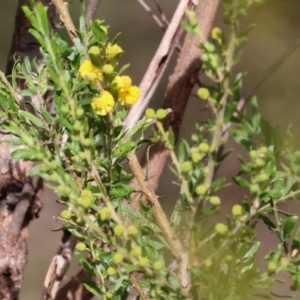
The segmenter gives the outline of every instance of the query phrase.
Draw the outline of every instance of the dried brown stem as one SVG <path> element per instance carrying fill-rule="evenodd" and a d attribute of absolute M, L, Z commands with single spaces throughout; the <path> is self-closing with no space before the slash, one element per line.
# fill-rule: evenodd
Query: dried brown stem
<path fill-rule="evenodd" d="M 85 17 L 88 24 L 94 19 L 95 15 L 100 4 L 100 0 L 89 0 L 89 2 L 86 11 Z"/>
<path fill-rule="evenodd" d="M 68 33 L 71 40 L 73 43 L 77 35 L 75 26 L 74 25 L 72 20 L 68 11 L 68 3 L 63 1 L 64 0 L 52 0 L 53 4 L 56 6 L 57 10 L 59 13 L 61 22 L 63 23 L 66 28 Z"/>
<path fill-rule="evenodd" d="M 171 21 L 169 26 L 165 33 L 163 38 L 148 68 L 140 84 L 141 95 L 139 101 L 132 107 L 125 120 L 124 123 L 127 128 L 132 128 L 136 122 L 140 119 L 151 98 L 164 71 L 169 60 L 180 35 L 181 30 L 180 23 L 184 15 L 187 8 L 191 8 L 193 5 L 193 1 L 189 0 L 180 1 Z"/>
<path fill-rule="evenodd" d="M 154 191 L 147 182 L 142 168 L 135 154 L 131 154 L 128 158 L 130 166 L 142 192 L 151 206 L 151 209 L 156 220 L 158 225 L 162 231 L 162 233 L 166 239 L 172 250 L 172 252 L 178 262 L 180 274 L 182 289 L 183 294 L 187 295 L 189 291 L 190 287 L 189 260 L 188 255 L 180 241 L 175 234 L 169 221 L 164 212 Z"/>
<path fill-rule="evenodd" d="M 164 108 L 170 108 L 173 110 L 164 121 L 164 129 L 172 128 L 176 141 L 177 141 L 186 106 L 193 88 L 198 80 L 198 76 L 201 64 L 200 58 L 201 56 L 201 51 L 198 46 L 200 42 L 200 37 L 197 35 L 188 33 L 185 38 L 182 49 L 173 73 L 170 77 L 164 102 L 162 106 Z M 156 190 L 165 165 L 169 156 L 168 150 L 164 147 L 163 143 L 149 144 L 150 149 L 149 153 L 150 161 L 148 168 L 149 183 L 154 190 Z M 200 30 L 204 39 L 207 39 L 212 27 L 219 1 L 219 0 L 212 1 L 210 0 L 200 0 L 195 10 Z M 147 162 L 145 154 L 141 164 L 145 166 Z M 132 205 L 137 206 L 136 200 Z"/>

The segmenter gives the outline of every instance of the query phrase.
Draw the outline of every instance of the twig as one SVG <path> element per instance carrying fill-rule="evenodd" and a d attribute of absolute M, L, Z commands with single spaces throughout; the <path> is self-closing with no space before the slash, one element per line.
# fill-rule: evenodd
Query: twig
<path fill-rule="evenodd" d="M 70 265 L 72 258 L 77 238 L 71 234 L 68 230 L 64 230 L 63 236 L 60 244 L 56 254 L 53 258 L 48 268 L 47 274 L 44 283 L 44 287 L 42 297 L 43 300 L 50 300 L 55 299 L 57 293 L 59 288 L 59 286 L 65 275 Z"/>
<path fill-rule="evenodd" d="M 137 180 L 142 191 L 151 205 L 152 212 L 161 230 L 172 250 L 174 255 L 178 262 L 181 281 L 182 291 L 183 294 L 187 295 L 189 291 L 191 282 L 190 283 L 189 264 L 189 259 L 188 255 L 183 246 L 177 237 L 172 228 L 160 204 L 158 199 L 153 190 L 147 183 L 145 180 L 145 176 L 142 168 L 135 154 L 133 154 L 128 157 L 130 167 Z"/>
<path fill-rule="evenodd" d="M 68 3 L 61 0 L 52 0 L 58 11 L 60 16 L 60 20 L 62 21 L 66 28 L 68 32 L 70 38 L 73 43 L 77 35 L 76 33 L 76 29 L 70 16 L 68 10 Z"/>
<path fill-rule="evenodd" d="M 181 0 L 175 12 L 168 28 L 143 78 L 140 84 L 141 95 L 139 101 L 132 107 L 124 122 L 126 128 L 132 128 L 135 123 L 139 120 L 148 104 L 152 96 L 169 60 L 174 49 L 174 47 L 177 42 L 179 29 L 180 27 L 180 22 L 184 15 L 185 11 L 187 7 L 192 5 L 192 0 Z"/>
<path fill-rule="evenodd" d="M 146 11 L 150 15 L 160 28 L 164 31 L 166 30 L 166 27 L 162 21 L 155 15 L 151 9 L 144 1 L 145 0 L 136 0 Z"/>
<path fill-rule="evenodd" d="M 100 0 L 89 0 L 88 6 L 87 7 L 85 16 L 86 20 L 87 23 L 89 24 L 94 18 L 100 3 Z"/>
<path fill-rule="evenodd" d="M 154 0 L 154 2 L 160 14 L 161 18 L 161 19 L 167 28 L 168 24 L 169 26 L 169 22 L 166 17 L 166 16 L 163 12 L 160 5 L 157 1 L 158 0 Z"/>
<path fill-rule="evenodd" d="M 131 280 L 133 285 L 137 291 L 141 298 L 141 299 L 146 300 L 148 300 L 149 299 L 147 295 L 144 292 L 137 280 L 134 274 L 132 272 L 129 277 L 130 277 L 130 281 Z"/>
<path fill-rule="evenodd" d="M 211 145 L 211 152 L 209 155 L 207 166 L 207 172 L 204 181 L 204 185 L 208 187 L 211 185 L 215 173 L 216 165 L 216 155 L 218 150 L 222 143 L 222 138 L 224 123 L 224 117 L 228 98 L 230 94 L 230 82 L 229 77 L 224 79 L 222 90 L 223 89 L 224 93 L 221 99 L 219 104 L 220 108 L 217 113 L 216 118 L 214 130 Z M 233 65 L 233 60 L 235 45 L 235 35 L 234 31 L 231 35 L 227 51 L 226 66 L 227 70 L 230 71 Z M 195 202 L 196 208 L 202 199 L 200 196 Z"/>
<path fill-rule="evenodd" d="M 282 66 L 295 51 L 299 46 L 300 44 L 300 37 L 295 40 L 293 44 L 290 48 L 289 48 L 272 64 L 268 70 L 266 70 L 262 77 L 251 89 L 247 94 L 245 97 L 245 98 L 249 98 L 249 96 L 253 95 L 256 90 L 269 78 Z"/>

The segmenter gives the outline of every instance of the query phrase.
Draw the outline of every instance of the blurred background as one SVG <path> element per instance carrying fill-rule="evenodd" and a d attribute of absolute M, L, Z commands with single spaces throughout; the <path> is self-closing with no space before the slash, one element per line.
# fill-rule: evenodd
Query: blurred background
<path fill-rule="evenodd" d="M 253 88 L 264 76 L 267 69 L 300 38 L 300 0 L 271 0 L 258 9 L 249 11 L 241 23 L 241 27 L 252 23 L 257 24 L 250 34 L 240 63 L 235 71 L 246 71 L 248 75 L 244 82 L 244 90 L 245 94 Z M 125 51 L 121 63 L 128 63 L 132 64 L 126 73 L 132 77 L 135 84 L 139 83 L 151 60 L 163 34 L 161 30 L 152 19 L 135 0 L 102 0 L 96 17 L 104 21 L 110 26 L 110 38 L 119 32 L 123 32 L 118 42 Z M 295 140 L 299 145 L 297 128 L 300 128 L 300 101 L 299 97 L 300 89 L 299 75 L 300 63 L 300 49 L 296 48 L 293 53 L 276 72 L 265 81 L 255 92 L 258 97 L 259 107 L 264 118 L 270 121 L 272 125 L 279 125 L 284 136 L 288 125 L 292 123 Z M 44 277 L 51 259 L 57 248 L 61 236 L 60 232 L 49 231 L 60 226 L 52 216 L 59 214 L 61 207 L 54 201 L 58 198 L 47 189 L 45 193 L 44 207 L 39 219 L 35 220 L 30 227 L 28 263 L 22 288 L 21 299 L 40 299 Z M 2 8 L 0 12 L 0 38 L 1 42 L 0 53 L 0 69 L 4 70 L 13 32 L 15 12 L 17 5 L 17 0 L 2 0 Z M 201 101 L 195 97 L 190 98 L 181 130 L 181 137 L 190 141 L 190 137 L 194 130 L 194 123 L 203 121 L 204 116 L 201 105 Z M 170 209 L 177 198 L 178 189 L 172 182 L 172 176 L 167 167 L 160 186 L 157 192 L 166 210 Z M 232 203 L 242 202 L 244 191 L 233 186 L 224 189 L 222 193 L 222 209 L 218 218 L 223 219 L 225 215 L 231 211 Z M 227 147 L 237 150 L 227 160 L 219 172 L 219 176 L 225 176 L 229 179 L 236 174 L 239 168 L 237 153 L 242 153 L 242 149 L 238 149 L 234 143 L 229 142 Z M 261 242 L 260 253 L 261 258 L 277 243 L 277 237 L 258 223 L 259 234 L 258 238 Z M 157 108 L 161 105 L 168 78 L 175 65 L 177 53 L 176 52 L 151 103 L 151 107 Z M 177 5 L 180 0 L 158 0 L 165 14 L 170 19 Z M 75 21 L 78 25 L 79 1 L 74 0 L 69 4 Z M 282 205 L 285 209 L 293 212 L 300 211 L 298 202 L 292 201 Z M 222 9 L 220 8 L 215 22 L 217 26 L 224 28 L 222 20 Z M 289 291 L 288 285 L 282 286 L 278 288 L 282 294 Z M 73 268 L 69 271 L 70 277 L 79 265 L 74 259 Z M 152 0 L 144 0 L 156 11 Z M 258 259 L 258 265 L 263 268 L 263 259 Z"/>

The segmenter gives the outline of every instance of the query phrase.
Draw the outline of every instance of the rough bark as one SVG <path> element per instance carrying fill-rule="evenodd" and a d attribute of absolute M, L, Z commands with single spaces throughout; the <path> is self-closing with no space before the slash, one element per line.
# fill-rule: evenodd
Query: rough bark
<path fill-rule="evenodd" d="M 37 217 L 42 205 L 42 198 L 43 184 L 41 178 L 35 177 L 30 177 L 29 173 L 34 164 L 33 162 L 18 160 L 12 160 L 10 157 L 12 152 L 16 147 L 3 144 L 0 144 L 0 300 L 15 300 L 19 299 L 19 293 L 23 274 L 27 259 L 27 247 L 26 242 L 28 235 L 28 226 L 30 221 Z M 37 42 L 28 32 L 30 25 L 22 10 L 22 5 L 29 5 L 29 0 L 19 0 L 15 22 L 15 29 L 10 50 L 7 61 L 6 74 L 10 76 L 14 63 L 14 58 L 28 56 L 31 58 L 40 58 L 39 45 Z M 55 11 L 49 0 L 44 0 L 41 2 L 49 6 L 49 19 L 53 22 Z M 8 134 L 0 133 L 0 142 L 14 137 Z M 20 82 L 19 88 L 26 86 L 26 82 Z"/>
<path fill-rule="evenodd" d="M 178 139 L 180 127 L 182 122 L 185 110 L 192 90 L 198 80 L 198 76 L 201 65 L 201 52 L 199 48 L 200 38 L 198 35 L 188 33 L 186 36 L 176 65 L 174 71 L 170 77 L 165 96 L 164 102 L 161 108 L 170 108 L 173 110 L 164 121 L 163 125 L 165 129 L 172 128 L 176 143 Z M 153 190 L 157 189 L 163 171 L 169 156 L 168 151 L 162 143 L 148 144 L 149 154 L 149 158 L 148 173 L 149 183 Z M 195 10 L 195 11 L 200 29 L 204 38 L 207 39 L 212 27 L 219 1 L 219 0 L 200 0 Z M 145 154 L 142 160 L 142 165 L 145 166 L 147 162 Z"/>

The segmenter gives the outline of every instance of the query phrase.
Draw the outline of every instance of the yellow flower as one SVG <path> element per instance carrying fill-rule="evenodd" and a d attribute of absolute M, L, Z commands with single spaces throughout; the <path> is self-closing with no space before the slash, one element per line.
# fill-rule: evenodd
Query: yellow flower
<path fill-rule="evenodd" d="M 108 92 L 107 91 L 103 91 L 101 96 L 97 97 L 95 97 L 92 101 L 91 105 L 92 107 L 98 115 L 103 116 L 107 115 L 112 109 L 114 105 L 114 99 L 112 95 Z"/>
<path fill-rule="evenodd" d="M 105 51 L 106 53 L 106 59 L 109 60 L 110 60 L 119 54 L 121 54 L 123 51 L 121 47 L 119 45 L 115 44 L 114 45 L 108 44 L 108 46 L 107 46 Z"/>
<path fill-rule="evenodd" d="M 131 78 L 128 76 L 116 76 L 114 80 L 114 83 L 116 83 L 117 87 L 119 93 L 126 92 L 130 86 L 131 86 L 132 82 Z"/>
<path fill-rule="evenodd" d="M 119 96 L 118 101 L 119 101 L 121 105 L 128 106 L 130 106 L 136 103 L 138 100 L 140 96 L 140 91 L 139 87 L 135 86 L 130 86 L 127 90 L 123 92 L 119 92 Z"/>
<path fill-rule="evenodd" d="M 79 73 L 82 78 L 88 80 L 101 80 L 103 79 L 103 75 L 102 70 L 93 65 L 92 61 L 89 59 L 85 59 L 81 65 L 79 69 Z"/>

